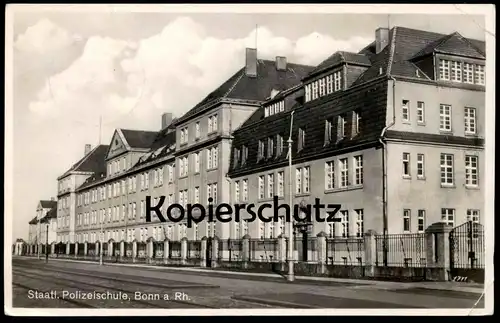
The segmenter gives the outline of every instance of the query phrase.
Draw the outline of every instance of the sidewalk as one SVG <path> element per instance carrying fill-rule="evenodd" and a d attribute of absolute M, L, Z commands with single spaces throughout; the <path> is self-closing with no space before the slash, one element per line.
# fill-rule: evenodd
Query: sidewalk
<path fill-rule="evenodd" d="M 396 282 L 372 280 L 325 277 L 295 276 L 295 283 L 321 283 L 332 284 L 339 283 L 357 285 L 356 288 L 395 289 L 411 289 L 445 291 L 451 291 L 481 295 L 484 290 L 484 284 L 479 284 L 456 282 L 434 282 L 430 281 L 418 282 Z M 187 267 L 173 267 L 157 266 L 144 264 L 112 263 L 103 263 L 108 266 L 117 266 L 143 268 L 151 270 L 158 270 L 168 272 L 200 273 L 208 276 L 231 277 L 237 278 L 238 277 L 250 279 L 262 278 L 258 280 L 284 280 L 284 277 L 275 273 L 255 273 L 221 270 Z M 97 262 L 81 260 L 64 259 L 50 258 L 51 261 L 56 261 L 82 263 L 96 264 Z M 19 259 L 24 257 L 15 257 Z"/>

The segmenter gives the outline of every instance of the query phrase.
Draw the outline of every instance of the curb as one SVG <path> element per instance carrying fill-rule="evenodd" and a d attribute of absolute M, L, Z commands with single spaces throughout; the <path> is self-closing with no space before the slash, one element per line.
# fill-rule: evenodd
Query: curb
<path fill-rule="evenodd" d="M 371 280 L 325 277 L 301 276 L 296 276 L 296 283 L 302 283 L 315 282 L 336 283 L 355 284 L 367 287 L 370 286 L 375 286 L 387 288 L 393 288 L 397 289 L 404 288 L 416 288 L 439 291 L 453 291 L 472 294 L 482 295 L 485 290 L 475 287 L 471 287 L 463 286 L 450 288 L 435 286 L 424 286 L 419 283 L 406 283 Z M 254 277 L 272 278 L 277 279 L 282 278 L 282 276 L 275 274 L 259 273 L 217 270 L 210 270 L 201 268 L 185 267 L 177 267 L 157 266 L 145 264 L 123 263 L 105 263 L 103 265 L 120 267 L 141 268 L 145 268 L 155 270 L 160 270 L 174 272 L 188 272 L 231 276 Z M 93 261 L 58 258 L 53 258 L 52 260 L 77 263 L 99 264 Z"/>
<path fill-rule="evenodd" d="M 286 308 L 303 309 L 317 309 L 322 307 L 311 306 L 313 305 L 307 305 L 290 302 L 274 300 L 266 299 L 262 299 L 254 297 L 248 296 L 233 296 L 232 299 L 237 300 L 250 302 L 260 304 L 268 305 L 273 306 L 277 306 Z"/>

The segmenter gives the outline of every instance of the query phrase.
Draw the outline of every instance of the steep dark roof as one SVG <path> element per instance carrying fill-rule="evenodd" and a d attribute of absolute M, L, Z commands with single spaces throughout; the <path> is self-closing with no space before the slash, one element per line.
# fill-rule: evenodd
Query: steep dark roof
<path fill-rule="evenodd" d="M 134 130 L 126 129 L 120 129 L 125 138 L 125 139 L 131 148 L 149 148 L 154 141 L 159 132 L 152 131 Z"/>
<path fill-rule="evenodd" d="M 295 108 L 292 136 L 293 140 L 292 155 L 294 163 L 344 152 L 354 146 L 361 145 L 375 144 L 385 124 L 387 101 L 387 78 L 342 92 L 338 92 L 328 97 L 309 102 L 304 105 L 297 104 Z M 234 132 L 233 147 L 239 149 L 243 145 L 248 146 L 248 158 L 244 166 L 234 166 L 234 149 L 232 149 L 229 176 L 233 177 L 263 169 L 275 167 L 286 162 L 287 149 L 284 147 L 282 154 L 265 160 L 257 161 L 258 149 L 258 141 L 263 139 L 265 143 L 269 137 L 279 134 L 283 137 L 285 146 L 290 130 L 290 118 L 291 110 L 268 117 L 258 122 L 242 127 Z M 347 122 L 347 130 L 349 134 L 352 126 L 352 118 L 351 113 L 355 109 L 362 116 L 361 133 L 351 138 L 344 139 L 337 142 L 335 137 L 330 144 L 325 145 L 325 120 L 332 118 L 336 121 L 336 116 L 345 115 Z M 297 137 L 299 128 L 305 129 L 306 134 L 305 147 L 297 153 Z"/>
<path fill-rule="evenodd" d="M 177 123 L 183 122 L 203 110 L 209 105 L 225 98 L 230 99 L 236 99 L 252 101 L 263 101 L 267 99 L 273 89 L 280 90 L 284 90 L 300 83 L 302 78 L 315 68 L 314 67 L 300 64 L 287 63 L 287 67 L 286 71 L 276 70 L 275 61 L 265 60 L 259 59 L 257 65 L 257 77 L 250 77 L 246 75 L 244 66 L 225 82 L 212 92 L 199 103 L 180 118 Z"/>
<path fill-rule="evenodd" d="M 76 163 L 60 177 L 60 178 L 65 176 L 71 172 L 76 171 L 87 172 L 91 172 L 98 173 L 106 171 L 106 166 L 104 162 L 103 162 L 106 156 L 109 146 L 107 145 L 99 145 L 90 152 Z"/>
<path fill-rule="evenodd" d="M 32 220 L 29 221 L 29 224 L 37 224 L 38 222 L 36 215 Z"/>
<path fill-rule="evenodd" d="M 435 49 L 454 55 L 482 58 L 478 55 L 484 55 L 485 49 L 485 42 L 477 40 L 464 38 L 457 33 L 447 35 L 431 32 L 403 27 L 393 27 L 389 33 L 389 43 L 380 53 L 371 55 L 370 58 L 372 65 L 355 81 L 353 85 L 358 85 L 379 76 L 381 71 L 383 75 L 388 73 L 393 76 L 399 76 L 415 78 L 418 67 L 411 60 L 416 57 L 431 53 Z M 373 51 L 371 44 L 359 52 L 365 54 Z M 423 79 L 429 79 L 424 75 L 418 76 Z"/>
<path fill-rule="evenodd" d="M 344 63 L 365 66 L 371 66 L 371 62 L 369 56 L 364 55 L 359 53 L 354 53 L 343 51 L 338 51 L 319 64 L 306 78 L 309 78 L 314 76 L 329 68 L 337 66 Z"/>
<path fill-rule="evenodd" d="M 40 203 L 42 208 L 52 208 L 57 207 L 57 201 L 47 200 L 41 200 Z"/>
<path fill-rule="evenodd" d="M 45 215 L 44 219 L 50 219 L 57 218 L 57 207 L 55 207 L 53 208 L 47 212 L 46 217 Z"/>
<path fill-rule="evenodd" d="M 474 58 L 485 59 L 484 51 L 472 44 L 472 42 L 456 32 L 455 32 L 451 34 L 430 43 L 430 44 L 414 55 L 413 59 L 414 58 L 422 57 L 430 54 L 436 52 L 453 55 L 457 55 L 469 57 Z"/>

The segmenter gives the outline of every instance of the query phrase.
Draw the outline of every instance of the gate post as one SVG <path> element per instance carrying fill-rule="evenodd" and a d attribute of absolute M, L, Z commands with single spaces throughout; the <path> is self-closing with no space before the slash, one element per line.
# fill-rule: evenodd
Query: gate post
<path fill-rule="evenodd" d="M 377 263 L 376 262 L 377 253 L 376 244 L 376 233 L 374 230 L 370 230 L 364 234 L 364 242 L 365 264 L 366 267 L 365 272 L 366 277 L 375 277 L 375 272 Z"/>
<path fill-rule="evenodd" d="M 326 272 L 326 251 L 327 247 L 326 240 L 327 234 L 323 231 L 321 231 L 321 232 L 317 234 L 317 249 L 318 257 L 317 257 L 320 267 L 320 273 L 323 274 Z"/>
<path fill-rule="evenodd" d="M 78 257 L 79 243 L 75 243 L 75 247 L 74 254 L 75 258 L 79 258 Z"/>
<path fill-rule="evenodd" d="M 216 236 L 214 236 L 212 242 L 211 268 L 217 268 L 218 256 L 219 238 Z"/>
<path fill-rule="evenodd" d="M 163 257 L 163 261 L 165 265 L 168 263 L 169 251 L 169 239 L 167 238 L 165 238 L 164 243 Z"/>
<path fill-rule="evenodd" d="M 137 242 L 134 238 L 134 241 L 132 243 L 132 262 L 134 263 L 136 262 L 137 254 Z"/>
<path fill-rule="evenodd" d="M 181 240 L 181 264 L 183 264 L 183 265 L 187 263 L 188 249 L 187 251 L 188 245 L 188 239 L 187 237 L 183 237 Z"/>
<path fill-rule="evenodd" d="M 450 264 L 451 260 L 450 255 L 450 243 L 449 238 L 452 227 L 445 223 L 439 222 L 431 225 L 425 230 L 427 249 L 426 257 L 427 267 L 426 277 L 428 277 L 432 280 L 448 281 L 450 277 Z"/>
<path fill-rule="evenodd" d="M 250 238 L 251 238 L 247 233 L 242 239 L 242 255 L 243 269 L 247 269 L 248 267 L 248 263 L 250 260 Z"/>
<path fill-rule="evenodd" d="M 286 251 L 287 253 L 286 246 L 286 242 L 284 234 L 280 234 L 278 238 L 278 243 L 279 257 L 278 261 L 280 262 L 280 270 L 285 270 L 286 256 Z"/>
<path fill-rule="evenodd" d="M 200 266 L 202 267 L 206 267 L 206 263 L 207 245 L 207 237 L 205 236 L 201 238 L 200 256 Z"/>

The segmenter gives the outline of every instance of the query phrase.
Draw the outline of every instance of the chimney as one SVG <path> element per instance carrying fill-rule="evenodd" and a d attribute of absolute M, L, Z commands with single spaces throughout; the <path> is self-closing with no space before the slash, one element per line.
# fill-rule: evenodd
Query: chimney
<path fill-rule="evenodd" d="M 161 119 L 161 129 L 164 129 L 169 126 L 172 122 L 173 117 L 172 113 L 163 113 Z"/>
<path fill-rule="evenodd" d="M 389 29 L 387 28 L 378 28 L 375 33 L 376 55 L 377 54 L 379 53 L 388 45 L 389 41 Z"/>
<path fill-rule="evenodd" d="M 287 62 L 286 57 L 278 56 L 276 58 L 276 69 L 279 71 L 286 71 L 287 67 Z"/>
<path fill-rule="evenodd" d="M 91 149 L 91 145 L 90 144 L 86 144 L 85 147 L 85 152 L 84 150 L 85 156 L 90 153 Z"/>
<path fill-rule="evenodd" d="M 257 49 L 250 48 L 246 48 L 246 67 L 245 71 L 247 76 L 252 77 L 256 77 L 257 75 Z"/>

